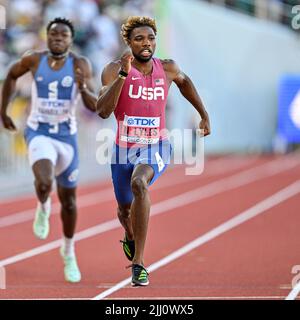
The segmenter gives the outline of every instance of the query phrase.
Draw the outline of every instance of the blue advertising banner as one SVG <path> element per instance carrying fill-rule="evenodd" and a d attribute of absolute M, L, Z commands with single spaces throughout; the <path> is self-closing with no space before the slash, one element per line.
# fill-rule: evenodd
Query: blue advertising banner
<path fill-rule="evenodd" d="M 300 75 L 286 75 L 281 78 L 279 89 L 278 129 L 278 133 L 289 143 L 293 143 L 300 142 Z"/>

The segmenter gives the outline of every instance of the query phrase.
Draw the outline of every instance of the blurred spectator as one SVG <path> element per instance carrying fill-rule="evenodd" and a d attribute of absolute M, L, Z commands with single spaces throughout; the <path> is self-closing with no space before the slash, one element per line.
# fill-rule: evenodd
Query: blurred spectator
<path fill-rule="evenodd" d="M 45 27 L 49 21 L 58 16 L 67 18 L 73 21 L 76 31 L 73 49 L 89 57 L 92 62 L 97 80 L 105 64 L 109 61 L 119 56 L 124 47 L 119 35 L 120 25 L 128 15 L 146 15 L 153 16 L 155 0 L 37 0 L 0 0 L 0 5 L 5 6 L 7 14 L 7 29 L 0 32 L 0 83 L 4 76 L 8 64 L 30 49 L 45 49 L 46 31 Z M 281 22 L 290 25 L 292 17 L 292 6 L 300 4 L 300 0 L 205 0 L 209 2 L 218 4 L 244 12 L 259 17 Z"/>
<path fill-rule="evenodd" d="M 120 25 L 128 15 L 139 14 L 147 14 L 152 15 L 152 0 L 141 1 L 137 0 L 31 0 L 0 0 L 0 4 L 5 6 L 7 14 L 7 27 L 5 31 L 0 33 L 0 81 L 4 77 L 6 68 L 10 62 L 16 59 L 25 52 L 30 49 L 41 49 L 45 48 L 46 33 L 46 26 L 49 21 L 56 17 L 64 17 L 71 20 L 74 23 L 76 31 L 73 50 L 88 56 L 92 62 L 97 77 L 100 74 L 103 67 L 107 62 L 118 56 L 123 44 L 121 43 L 119 35 Z"/>
<path fill-rule="evenodd" d="M 107 15 L 103 14 L 99 14 L 96 18 L 92 20 L 90 28 L 92 32 L 93 37 L 88 41 L 85 52 L 88 54 L 93 64 L 95 70 L 97 74 L 100 74 L 105 64 L 109 62 L 113 58 L 116 56 L 119 48 L 119 30 L 115 23 L 113 19 Z"/>
<path fill-rule="evenodd" d="M 45 47 L 46 34 L 45 27 L 49 21 L 58 16 L 67 18 L 73 21 L 76 31 L 73 50 L 80 52 L 89 57 L 92 62 L 96 78 L 100 74 L 103 67 L 107 62 L 117 57 L 124 48 L 119 35 L 120 24 L 125 20 L 128 15 L 146 15 L 153 16 L 155 0 L 37 0 L 0 0 L 0 5 L 6 6 L 7 18 L 7 30 L 0 32 L 0 82 L 4 75 L 8 64 L 30 49 L 41 49 Z M 290 26 L 292 17 L 292 6 L 300 4 L 300 0 L 205 0 L 209 2 L 219 4 L 258 17 L 278 21 Z"/>
<path fill-rule="evenodd" d="M 217 4 L 225 6 L 231 9 L 237 10 L 250 15 L 254 15 L 259 18 L 268 19 L 274 21 L 281 22 L 291 28 L 291 19 L 293 18 L 292 9 L 294 5 L 300 5 L 300 0 L 198 0 Z"/>

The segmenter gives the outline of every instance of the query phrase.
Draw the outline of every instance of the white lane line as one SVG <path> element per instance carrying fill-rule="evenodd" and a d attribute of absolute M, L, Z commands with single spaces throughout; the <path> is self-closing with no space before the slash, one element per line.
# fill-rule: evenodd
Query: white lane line
<path fill-rule="evenodd" d="M 78 208 L 81 208 L 90 206 L 112 200 L 114 199 L 113 189 L 109 188 L 109 189 L 104 190 L 85 195 L 79 196 L 77 202 Z M 24 211 L 8 215 L 0 218 L 0 228 L 2 228 L 33 220 L 35 213 L 35 209 L 29 209 Z M 60 204 L 57 202 L 52 204 L 51 215 L 55 215 L 60 213 Z"/>
<path fill-rule="evenodd" d="M 247 166 L 256 162 L 259 158 L 258 156 L 247 159 L 239 159 L 230 157 L 214 160 L 215 161 L 205 168 L 204 173 L 199 176 L 191 176 L 189 177 L 183 172 L 178 173 L 176 181 L 176 184 L 182 183 L 186 183 L 188 181 L 193 181 L 198 179 L 203 176 L 203 177 L 214 176 L 229 173 L 243 167 Z M 174 185 L 170 179 L 161 180 L 153 185 L 152 189 L 158 189 L 166 187 L 170 185 Z M 175 174 L 171 171 L 168 172 L 172 175 Z"/>
<path fill-rule="evenodd" d="M 135 297 L 109 298 L 105 300 L 109 300 L 144 300 L 150 300 L 148 299 L 155 300 L 283 300 L 285 296 L 227 296 L 210 296 L 191 296 L 189 297 Z M 1 298 L 0 301 L 3 300 L 90 300 L 90 298 L 85 297 L 79 298 L 75 297 L 73 297 L 68 298 L 33 298 L 11 299 L 5 299 Z"/>
<path fill-rule="evenodd" d="M 115 199 L 112 187 L 110 187 L 103 190 L 94 192 L 89 194 L 79 196 L 77 202 L 78 208 L 83 208 L 110 201 Z M 220 166 L 223 166 L 224 162 L 227 163 L 227 161 L 231 160 L 231 165 L 225 172 L 229 172 L 250 164 L 256 160 L 255 158 L 251 158 L 250 160 L 246 161 L 241 161 L 229 159 L 226 158 L 222 160 L 220 159 L 214 160 L 205 172 L 205 176 L 212 176 L 220 174 Z M 16 213 L 10 214 L 6 216 L 0 217 L 0 228 L 6 227 L 33 220 L 35 213 L 35 209 L 29 209 Z M 183 183 L 187 182 L 186 176 L 180 174 L 174 182 L 173 178 L 169 179 L 154 185 L 151 190 L 158 190 L 166 187 L 172 185 L 172 186 Z M 54 203 L 53 202 L 51 215 L 60 214 L 60 204 L 58 202 Z M 195 180 L 200 177 L 193 176 L 193 180 Z"/>
<path fill-rule="evenodd" d="M 234 228 L 271 208 L 292 197 L 300 193 L 300 179 L 292 184 L 283 189 L 236 216 L 194 240 L 160 260 L 152 264 L 151 264 L 148 269 L 150 273 L 164 266 L 185 255 L 196 248 L 214 239 L 220 235 Z M 103 299 L 126 286 L 131 282 L 131 278 L 126 278 L 111 288 L 92 298 L 92 300 L 98 300 Z"/>
<path fill-rule="evenodd" d="M 155 215 L 156 213 L 160 213 L 160 209 L 163 205 L 165 211 L 169 210 L 201 200 L 221 193 L 227 191 L 235 189 L 239 187 L 244 186 L 255 181 L 258 181 L 267 177 L 272 176 L 293 168 L 299 165 L 299 161 L 295 160 L 293 161 L 285 161 L 281 160 L 280 162 L 274 161 L 270 163 L 266 164 L 240 172 L 229 177 L 226 177 L 210 183 L 204 186 L 191 191 L 186 192 L 179 195 L 175 197 L 165 200 L 156 205 L 153 205 L 151 209 L 151 215 Z"/>
<path fill-rule="evenodd" d="M 60 247 L 62 243 L 61 239 L 56 240 L 46 244 L 13 256 L 0 261 L 0 267 L 6 266 L 15 263 L 35 256 L 52 250 Z M 75 240 L 78 241 L 89 238 L 91 237 L 120 227 L 119 219 L 114 219 L 84 230 L 79 232 L 75 234 Z"/>
<path fill-rule="evenodd" d="M 22 298 L 17 299 L 13 298 L 14 299 L 10 298 L 6 299 L 1 298 L 0 301 L 7 300 L 5 301 L 10 300 L 25 300 L 29 301 L 34 300 L 39 300 L 37 301 L 42 300 L 90 300 L 90 298 L 86 298 L 82 297 L 83 298 Z"/>
<path fill-rule="evenodd" d="M 151 216 L 157 215 L 192 203 L 236 188 L 282 172 L 290 169 L 298 165 L 298 161 L 281 161 L 275 160 L 263 165 L 240 172 L 229 177 L 223 178 L 191 191 L 186 192 L 178 196 L 176 196 L 153 205 L 151 209 Z M 62 240 L 60 239 L 51 242 L 0 261 L 0 266 L 6 266 L 43 253 L 47 252 L 60 246 Z M 113 219 L 79 232 L 75 233 L 75 240 L 77 241 L 89 238 L 96 235 L 121 227 L 118 219 Z"/>
<path fill-rule="evenodd" d="M 251 156 L 251 158 L 245 157 L 237 157 L 234 155 L 228 155 L 215 159 L 210 160 L 210 159 L 206 160 L 205 158 L 205 169 L 204 173 L 206 173 L 208 169 L 212 166 L 214 167 L 214 170 L 219 170 L 223 169 L 223 171 L 219 172 L 224 172 L 224 168 L 227 164 L 227 162 L 229 166 L 232 163 L 239 162 L 238 166 L 242 166 L 244 162 L 245 164 L 253 162 L 260 158 L 258 157 L 260 156 Z M 8 199 L 0 199 L 0 205 L 13 204 L 17 202 L 23 202 L 29 200 L 34 200 L 37 198 L 34 196 L 25 196 L 21 197 L 19 195 L 16 199 L 12 198 Z M 174 166 L 169 169 L 174 173 L 174 171 L 180 171 L 180 167 L 179 169 L 178 166 Z M 96 183 L 94 182 L 90 185 L 95 188 L 99 187 L 101 187 L 101 183 Z M 84 188 L 88 185 L 86 184 L 82 186 Z"/>
<path fill-rule="evenodd" d="M 280 300 L 284 299 L 284 296 L 198 296 L 182 297 L 178 297 L 174 296 L 176 297 L 130 297 L 112 298 L 108 298 L 105 300 L 150 300 L 148 299 L 155 300 L 260 300 L 260 299 L 264 300 L 268 300 L 273 299 Z"/>
<path fill-rule="evenodd" d="M 286 298 L 285 300 L 295 300 L 300 292 L 300 282 L 298 282 L 294 287 Z"/>

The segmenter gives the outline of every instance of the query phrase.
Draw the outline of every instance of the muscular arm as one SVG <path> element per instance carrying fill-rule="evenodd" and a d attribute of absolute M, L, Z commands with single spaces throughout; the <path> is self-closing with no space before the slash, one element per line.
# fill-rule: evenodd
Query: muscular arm
<path fill-rule="evenodd" d="M 35 53 L 24 55 L 21 59 L 16 62 L 9 68 L 8 73 L 4 81 L 2 92 L 1 103 L 0 107 L 1 111 L 1 117 L 5 128 L 12 130 L 16 129 L 11 119 L 7 115 L 7 109 L 13 93 L 15 91 L 16 83 L 17 79 L 32 69 L 38 59 L 38 55 Z"/>
<path fill-rule="evenodd" d="M 98 115 L 103 119 L 108 118 L 115 109 L 117 105 L 125 80 L 118 77 L 118 73 L 120 69 L 120 65 L 114 62 L 112 62 L 105 67 L 101 75 L 102 87 L 100 90 L 99 95 L 96 106 Z"/>
<path fill-rule="evenodd" d="M 131 63 L 133 60 L 133 56 L 131 52 L 127 50 L 121 57 L 120 62 L 112 62 L 105 67 L 102 73 L 101 77 L 102 85 L 97 102 L 97 112 L 100 117 L 104 118 L 108 118 L 115 109 L 118 103 L 119 98 L 124 84 L 125 83 L 125 79 L 120 78 L 118 74 L 120 70 L 124 71 L 125 73 L 129 74 L 131 67 Z"/>
<path fill-rule="evenodd" d="M 200 97 L 192 81 L 186 74 L 182 72 L 174 61 L 168 60 L 163 63 L 164 68 L 169 81 L 174 81 L 183 96 L 192 104 L 199 114 L 202 120 L 200 123 L 200 128 L 204 130 L 204 135 L 210 134 L 210 129 L 209 118 L 208 114 Z"/>
<path fill-rule="evenodd" d="M 95 112 L 96 110 L 96 104 L 97 98 L 95 94 L 94 95 L 94 90 L 91 82 L 92 76 L 92 70 L 90 62 L 85 57 L 81 57 L 76 59 L 75 66 L 75 74 L 77 85 L 82 97 L 83 102 L 85 107 L 91 111 Z"/>

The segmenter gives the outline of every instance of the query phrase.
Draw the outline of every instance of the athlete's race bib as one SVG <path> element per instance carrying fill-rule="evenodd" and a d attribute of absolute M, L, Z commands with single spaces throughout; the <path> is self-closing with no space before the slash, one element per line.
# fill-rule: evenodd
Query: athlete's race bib
<path fill-rule="evenodd" d="M 39 98 L 37 111 L 39 118 L 45 122 L 50 122 L 54 120 L 57 122 L 66 121 L 68 118 L 70 107 L 70 102 L 66 100 L 55 100 L 45 99 Z"/>
<path fill-rule="evenodd" d="M 120 140 L 124 142 L 140 144 L 154 144 L 159 142 L 160 134 L 160 117 L 149 117 L 129 116 L 125 115 L 124 121 L 120 123 Z"/>

